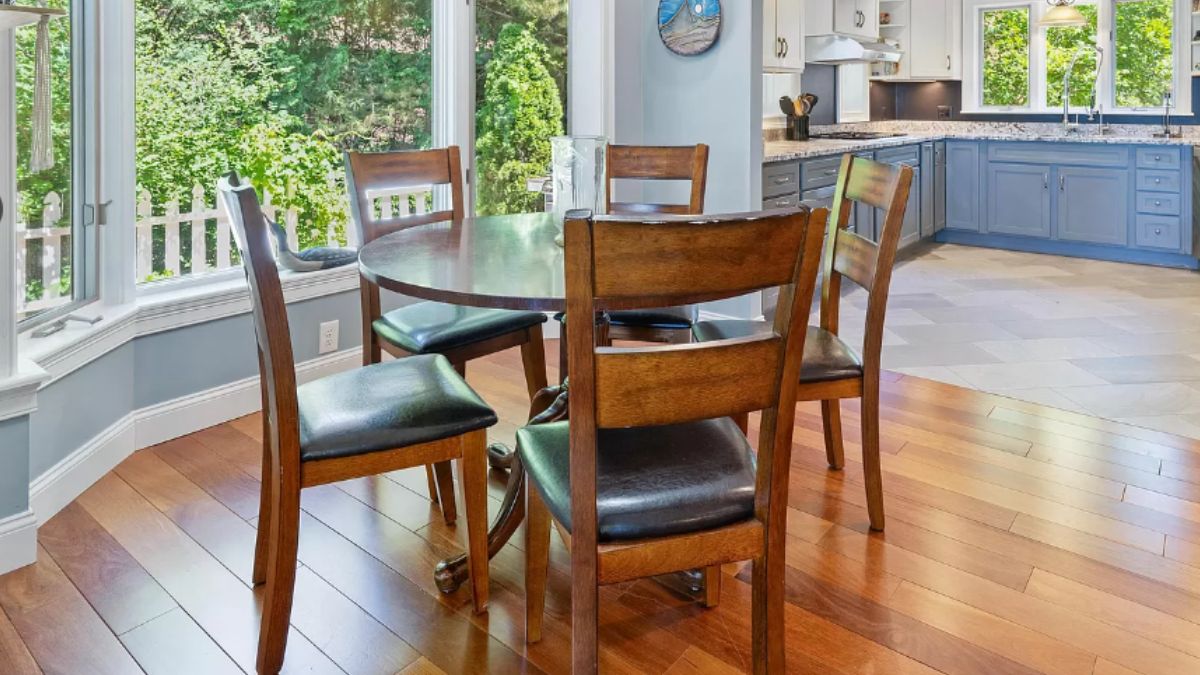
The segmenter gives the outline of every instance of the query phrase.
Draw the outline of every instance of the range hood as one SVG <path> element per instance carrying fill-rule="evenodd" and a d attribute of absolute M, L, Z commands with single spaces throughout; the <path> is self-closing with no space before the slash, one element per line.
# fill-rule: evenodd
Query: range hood
<path fill-rule="evenodd" d="M 895 46 L 880 42 L 861 42 L 847 36 L 830 35 L 810 36 L 806 38 L 806 61 L 810 63 L 825 64 L 869 63 L 874 62 L 899 62 L 903 54 Z"/>

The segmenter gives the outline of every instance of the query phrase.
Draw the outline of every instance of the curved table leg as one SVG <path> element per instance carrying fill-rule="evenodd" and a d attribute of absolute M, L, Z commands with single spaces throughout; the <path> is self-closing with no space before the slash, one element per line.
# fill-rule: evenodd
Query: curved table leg
<path fill-rule="evenodd" d="M 506 490 L 497 519 L 493 524 L 488 535 L 488 558 L 493 557 L 505 546 L 524 518 L 524 506 L 525 473 L 521 463 L 515 453 L 508 449 L 507 455 L 510 472 Z M 529 424 L 544 424 L 565 419 L 568 411 L 568 388 L 565 384 L 544 388 L 535 398 L 531 409 L 539 412 L 531 417 Z M 460 554 L 438 562 L 434 572 L 435 582 L 440 591 L 447 594 L 453 593 L 468 580 L 467 554 Z M 489 447 L 489 461 L 493 456 L 493 449 L 499 446 L 507 450 L 500 443 Z"/>

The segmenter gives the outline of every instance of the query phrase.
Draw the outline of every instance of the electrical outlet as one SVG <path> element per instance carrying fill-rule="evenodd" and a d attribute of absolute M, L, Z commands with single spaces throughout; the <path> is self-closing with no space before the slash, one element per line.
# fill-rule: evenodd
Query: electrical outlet
<path fill-rule="evenodd" d="M 338 349 L 339 341 L 339 321 L 335 320 L 329 322 L 321 323 L 319 327 L 319 347 L 318 354 L 324 354 L 334 352 Z"/>
<path fill-rule="evenodd" d="M 949 106 L 941 105 L 937 105 L 937 120 L 946 120 L 950 119 L 951 114 L 951 110 Z"/>

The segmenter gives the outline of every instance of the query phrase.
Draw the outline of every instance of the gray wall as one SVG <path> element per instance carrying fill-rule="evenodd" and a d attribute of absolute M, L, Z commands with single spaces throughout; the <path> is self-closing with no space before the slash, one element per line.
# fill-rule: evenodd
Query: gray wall
<path fill-rule="evenodd" d="M 25 511 L 28 507 L 29 445 L 29 418 L 25 415 L 0 422 L 0 519 Z"/>
<path fill-rule="evenodd" d="M 241 380 L 258 374 L 252 323 L 247 313 L 137 338 L 44 388 L 38 395 L 39 408 L 29 418 L 28 444 L 21 443 L 22 453 L 28 448 L 28 466 L 22 464 L 20 492 L 27 495 L 27 481 L 37 477 L 118 420 L 135 410 Z M 318 325 L 324 321 L 339 320 L 339 349 L 349 349 L 361 344 L 358 292 L 352 291 L 290 304 L 288 309 L 294 353 L 297 363 L 318 357 Z M 4 426 L 0 428 L 0 467 L 7 466 Z M 10 501 L 9 487 L 0 476 L 0 508 Z M 10 513 L 0 509 L 0 517 Z"/>

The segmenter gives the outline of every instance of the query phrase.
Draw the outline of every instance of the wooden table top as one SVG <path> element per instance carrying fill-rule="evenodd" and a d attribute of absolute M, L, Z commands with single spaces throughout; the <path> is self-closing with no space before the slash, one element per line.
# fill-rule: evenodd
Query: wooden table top
<path fill-rule="evenodd" d="M 362 247 L 359 256 L 360 272 L 369 280 L 386 289 L 423 299 L 477 307 L 545 311 L 565 311 L 565 289 L 563 249 L 553 242 L 559 231 L 550 214 L 538 213 L 472 218 L 417 226 L 384 236 Z"/>

